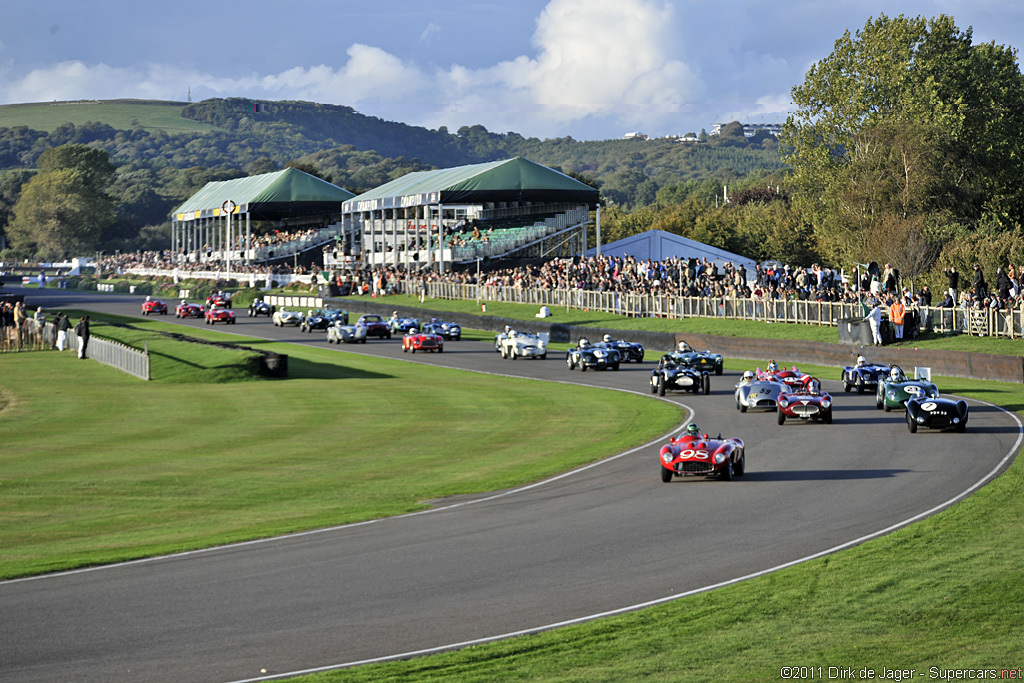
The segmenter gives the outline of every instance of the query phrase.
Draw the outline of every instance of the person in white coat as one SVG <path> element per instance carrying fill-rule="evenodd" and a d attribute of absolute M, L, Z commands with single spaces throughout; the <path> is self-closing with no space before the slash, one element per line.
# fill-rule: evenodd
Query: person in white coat
<path fill-rule="evenodd" d="M 882 317 L 882 309 L 880 304 L 876 298 L 873 307 L 865 318 L 869 323 L 872 335 L 874 346 L 882 346 L 882 340 L 880 332 L 880 328 Z"/>

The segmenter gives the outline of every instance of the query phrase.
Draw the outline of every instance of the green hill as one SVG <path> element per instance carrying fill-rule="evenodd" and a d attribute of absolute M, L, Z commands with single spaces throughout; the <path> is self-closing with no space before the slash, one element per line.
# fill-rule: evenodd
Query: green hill
<path fill-rule="evenodd" d="M 0 110 L 0 128 L 11 128 L 23 126 L 36 130 L 52 133 L 65 124 L 70 123 L 76 126 L 82 126 L 90 122 L 98 122 L 106 124 L 117 130 L 131 130 L 138 127 L 147 130 L 161 130 L 168 133 L 203 132 L 214 130 L 215 126 L 181 117 L 181 112 L 189 103 L 164 101 L 120 99 L 116 100 L 97 100 L 1 105 Z"/>

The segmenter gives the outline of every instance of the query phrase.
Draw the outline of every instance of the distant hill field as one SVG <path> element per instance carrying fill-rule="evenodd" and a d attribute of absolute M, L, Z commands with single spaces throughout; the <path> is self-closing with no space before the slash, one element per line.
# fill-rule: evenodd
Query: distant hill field
<path fill-rule="evenodd" d="M 88 122 L 103 123 L 119 130 L 132 130 L 132 121 L 137 120 L 139 126 L 149 131 L 163 130 L 169 133 L 216 131 L 214 126 L 182 118 L 181 110 L 190 103 L 162 101 L 122 99 L 118 100 L 90 100 L 61 102 L 0 105 L 0 128 L 23 126 L 42 131 L 52 132 L 60 125 L 70 123 L 79 126 Z"/>

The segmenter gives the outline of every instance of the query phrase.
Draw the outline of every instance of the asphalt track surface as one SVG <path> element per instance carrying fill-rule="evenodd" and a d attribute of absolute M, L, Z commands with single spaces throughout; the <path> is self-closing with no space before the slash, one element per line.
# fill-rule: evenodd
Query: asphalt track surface
<path fill-rule="evenodd" d="M 759 574 L 874 537 L 932 513 L 967 495 L 1006 467 L 1022 441 L 1019 419 L 993 406 L 972 400 L 968 433 L 907 431 L 902 412 L 878 412 L 872 395 L 845 394 L 837 380 L 824 383 L 836 398 L 834 424 L 776 422 L 774 413 L 736 411 L 733 396 L 736 372 L 712 378 L 711 395 L 671 394 L 666 398 L 691 408 L 703 430 L 746 440 L 747 474 L 731 482 L 693 478 L 661 483 L 657 453 L 663 440 L 523 489 L 439 502 L 428 512 L 137 562 L 0 583 L 0 681 L 254 681 L 446 649 L 632 609 Z M 217 326 L 220 331 L 430 364 L 647 393 L 652 362 L 623 366 L 619 372 L 569 372 L 562 353 L 552 352 L 546 361 L 502 360 L 489 342 L 448 342 L 444 353 L 402 354 L 399 339 L 341 346 L 327 345 L 324 334 L 275 327 L 265 318 L 250 319 L 242 309 L 235 326 Z M 138 316 L 140 297 L 47 292 L 45 302 Z"/>

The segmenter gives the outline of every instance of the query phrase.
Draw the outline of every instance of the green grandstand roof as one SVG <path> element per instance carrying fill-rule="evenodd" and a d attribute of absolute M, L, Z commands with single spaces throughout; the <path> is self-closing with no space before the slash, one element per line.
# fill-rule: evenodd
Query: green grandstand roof
<path fill-rule="evenodd" d="M 236 206 L 233 213 L 250 213 L 255 219 L 275 219 L 285 216 L 313 215 L 319 213 L 340 213 L 342 203 L 356 195 L 346 190 L 295 168 L 287 168 L 281 171 L 242 178 L 208 183 L 173 212 L 174 219 L 181 221 L 223 215 L 226 203 L 231 202 Z"/>
<path fill-rule="evenodd" d="M 557 171 L 520 157 L 498 161 L 431 171 L 413 172 L 346 201 L 343 207 L 345 213 L 418 205 L 513 201 L 598 203 L 598 190 Z"/>

